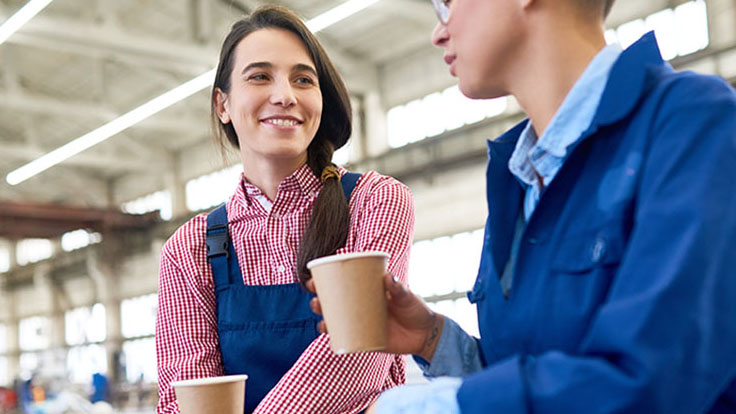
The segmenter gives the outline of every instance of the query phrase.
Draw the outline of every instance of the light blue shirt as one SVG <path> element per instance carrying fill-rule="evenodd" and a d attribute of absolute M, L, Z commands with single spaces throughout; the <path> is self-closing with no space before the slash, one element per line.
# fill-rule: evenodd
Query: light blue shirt
<path fill-rule="evenodd" d="M 568 156 L 568 149 L 579 141 L 581 136 L 590 126 L 599 104 L 611 70 L 622 51 L 619 45 L 609 45 L 602 49 L 591 62 L 569 93 L 541 137 L 537 136 L 530 122 L 524 130 L 509 161 L 509 170 L 526 188 L 524 203 L 524 215 L 527 222 L 538 203 L 543 189 L 536 176 L 535 171 L 543 179 L 545 189 L 554 178 Z M 464 376 L 483 369 L 477 339 L 464 332 L 451 318 L 445 318 L 443 332 L 430 365 L 419 357 L 414 357 L 426 377 L 435 378 L 429 384 L 398 387 L 383 393 L 377 403 L 377 414 L 402 413 L 436 413 L 455 414 L 460 412 L 456 397 Z"/>

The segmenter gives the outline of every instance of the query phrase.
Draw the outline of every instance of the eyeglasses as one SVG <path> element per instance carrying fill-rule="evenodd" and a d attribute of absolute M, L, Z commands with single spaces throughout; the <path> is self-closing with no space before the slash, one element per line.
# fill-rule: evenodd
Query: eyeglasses
<path fill-rule="evenodd" d="M 451 0 L 432 0 L 432 2 L 438 18 L 441 24 L 446 25 L 449 19 L 450 9 L 449 10 Z"/>

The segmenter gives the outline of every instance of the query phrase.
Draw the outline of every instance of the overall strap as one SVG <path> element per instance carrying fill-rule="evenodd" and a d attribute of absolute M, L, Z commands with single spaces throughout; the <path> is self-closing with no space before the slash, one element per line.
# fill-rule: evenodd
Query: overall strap
<path fill-rule="evenodd" d="M 231 260 L 237 261 L 229 235 L 226 205 L 224 204 L 207 214 L 207 231 L 206 236 L 207 254 L 208 260 L 212 266 L 214 282 L 216 287 L 231 284 L 230 277 L 230 272 Z"/>
<path fill-rule="evenodd" d="M 340 182 L 347 201 L 349 203 L 351 195 L 355 187 L 357 182 L 361 176 L 361 173 L 347 172 L 341 177 Z"/>

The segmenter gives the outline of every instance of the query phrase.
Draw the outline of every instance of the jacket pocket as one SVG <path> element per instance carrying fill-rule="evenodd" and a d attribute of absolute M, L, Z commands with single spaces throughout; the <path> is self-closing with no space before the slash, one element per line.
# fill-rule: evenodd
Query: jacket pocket
<path fill-rule="evenodd" d="M 582 274 L 598 268 L 616 265 L 620 262 L 624 253 L 625 241 L 619 225 L 608 225 L 594 229 L 590 229 L 566 235 L 558 244 L 551 263 L 551 271 L 575 274 Z"/>

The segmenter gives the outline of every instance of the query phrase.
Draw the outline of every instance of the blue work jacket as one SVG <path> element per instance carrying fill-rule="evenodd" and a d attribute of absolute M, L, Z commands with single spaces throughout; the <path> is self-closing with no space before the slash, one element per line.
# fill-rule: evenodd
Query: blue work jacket
<path fill-rule="evenodd" d="M 649 34 L 621 54 L 614 66 L 593 121 L 541 198 L 522 232 L 517 256 L 513 262 L 513 283 L 507 293 L 498 282 L 508 262 L 516 223 L 522 206 L 523 188 L 508 170 L 508 161 L 527 120 L 489 144 L 487 179 L 488 216 L 481 263 L 477 280 L 468 298 L 478 305 L 482 357 L 487 368 L 465 378 L 457 396 L 463 413 L 547 413 L 646 412 L 687 413 L 736 410 L 736 164 L 736 96 L 732 88 L 719 78 L 691 73 L 677 73 L 661 59 L 653 34 Z"/>

